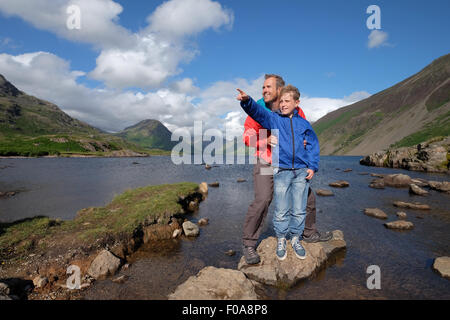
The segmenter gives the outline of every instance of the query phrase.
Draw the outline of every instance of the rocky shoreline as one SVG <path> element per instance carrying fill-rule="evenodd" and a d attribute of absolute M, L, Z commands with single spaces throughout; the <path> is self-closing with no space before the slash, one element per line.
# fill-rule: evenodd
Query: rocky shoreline
<path fill-rule="evenodd" d="M 65 227 L 63 222 L 49 220 L 39 220 L 36 224 L 40 227 L 45 223 L 44 227 L 50 238 L 32 239 L 27 248 L 22 248 L 22 240 L 16 246 L 9 248 L 1 248 L 0 281 L 0 300 L 28 299 L 33 300 L 76 299 L 82 298 L 83 291 L 91 286 L 94 281 L 112 276 L 121 268 L 128 268 L 127 258 L 142 245 L 151 241 L 178 237 L 183 233 L 184 225 L 187 221 L 185 215 L 198 209 L 199 204 L 207 195 L 207 187 L 204 183 L 195 188 L 194 184 L 178 186 L 174 185 L 176 195 L 185 189 L 184 194 L 178 196 L 174 203 L 160 210 L 165 214 L 140 221 L 134 229 L 128 228 L 116 233 L 101 233 L 92 241 L 80 241 L 80 230 L 73 230 L 72 225 Z M 105 214 L 105 208 L 88 208 L 79 211 L 76 220 L 81 229 L 86 228 L 95 228 L 94 224 L 88 220 L 99 213 Z M 70 266 L 75 266 L 80 277 L 77 290 L 68 290 L 68 271 Z M 107 213 L 122 210 L 113 202 Z M 146 195 L 139 187 L 134 195 L 138 199 Z M 32 223 L 33 218 L 18 224 Z M 172 185 L 163 185 L 167 189 Z M 1 225 L 2 229 L 10 227 Z M 92 229 L 88 234 L 98 230 Z M 13 224 L 10 228 L 18 228 Z M 51 229 L 57 227 L 57 232 Z M 171 209 L 171 213 L 165 212 Z M 45 250 L 40 249 L 45 246 Z"/>
<path fill-rule="evenodd" d="M 439 173 L 445 173 L 450 174 L 450 137 L 439 140 L 432 140 L 420 144 L 415 147 L 404 147 L 396 149 L 390 149 L 386 151 L 377 152 L 360 159 L 360 163 L 361 165 L 404 169 L 413 171 L 417 171 Z"/>

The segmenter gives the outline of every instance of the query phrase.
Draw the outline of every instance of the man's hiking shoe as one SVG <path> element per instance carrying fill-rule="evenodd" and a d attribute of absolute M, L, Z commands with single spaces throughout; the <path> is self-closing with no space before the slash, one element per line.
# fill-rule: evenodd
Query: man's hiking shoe
<path fill-rule="evenodd" d="M 249 264 L 257 264 L 260 262 L 260 258 L 254 247 L 248 246 L 243 246 L 243 251 L 246 263 Z"/>
<path fill-rule="evenodd" d="M 291 239 L 291 244 L 296 256 L 300 259 L 305 259 L 306 257 L 306 252 L 304 248 L 301 244 L 298 236 L 296 236 Z"/>
<path fill-rule="evenodd" d="M 317 232 L 312 235 L 308 237 L 303 236 L 303 241 L 307 242 L 308 243 L 323 242 L 328 241 L 332 239 L 333 235 L 331 232 L 326 232 L 323 234 Z"/>
<path fill-rule="evenodd" d="M 277 244 L 276 255 L 279 260 L 284 260 L 287 256 L 286 243 L 286 239 L 284 238 L 278 238 Z"/>

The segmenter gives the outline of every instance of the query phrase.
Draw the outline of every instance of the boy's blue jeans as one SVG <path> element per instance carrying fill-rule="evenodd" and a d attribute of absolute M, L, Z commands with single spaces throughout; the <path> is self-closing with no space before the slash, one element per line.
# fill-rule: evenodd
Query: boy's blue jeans
<path fill-rule="evenodd" d="M 307 174 L 307 168 L 289 170 L 274 168 L 274 201 L 275 209 L 273 219 L 273 224 L 277 238 L 287 238 L 289 232 L 291 236 L 297 236 L 301 239 L 305 223 L 306 207 L 307 203 L 308 191 L 310 183 L 306 178 Z"/>

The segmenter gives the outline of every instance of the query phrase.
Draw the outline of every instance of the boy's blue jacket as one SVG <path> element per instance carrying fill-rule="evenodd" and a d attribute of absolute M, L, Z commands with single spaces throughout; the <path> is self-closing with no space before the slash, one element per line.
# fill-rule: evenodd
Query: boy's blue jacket
<path fill-rule="evenodd" d="M 308 168 L 318 172 L 319 164 L 320 150 L 318 138 L 308 121 L 299 116 L 297 110 L 294 110 L 294 114 L 291 118 L 284 116 L 279 112 L 273 112 L 262 106 L 249 97 L 247 101 L 241 101 L 241 106 L 246 113 L 265 128 L 269 130 L 278 129 L 278 143 L 276 147 L 272 149 L 272 164 L 283 169 L 291 169 Z M 303 140 L 308 141 L 305 149 Z M 277 133 L 271 130 L 271 135 Z"/>

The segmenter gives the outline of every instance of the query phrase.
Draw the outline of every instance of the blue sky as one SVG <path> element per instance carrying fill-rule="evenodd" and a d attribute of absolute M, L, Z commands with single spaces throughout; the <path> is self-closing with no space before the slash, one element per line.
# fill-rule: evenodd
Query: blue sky
<path fill-rule="evenodd" d="M 63 29 L 64 15 L 59 19 L 51 0 L 30 1 L 2 0 L 0 4 L 0 72 L 21 89 L 56 103 L 69 114 L 103 129 L 114 131 L 149 117 L 161 120 L 171 129 L 191 126 L 194 120 L 204 120 L 209 127 L 231 125 L 236 131 L 241 129 L 244 117 L 233 97 L 232 88 L 239 85 L 254 95 L 259 95 L 263 73 L 277 73 L 299 88 L 303 96 L 302 105 L 311 122 L 328 112 L 387 88 L 419 71 L 433 60 L 450 52 L 450 2 L 446 0 L 414 1 L 305 1 L 283 0 L 278 1 L 234 0 L 186 0 L 195 11 L 187 12 L 182 0 L 152 1 L 96 0 L 85 6 L 86 0 L 71 1 L 60 0 L 57 4 L 63 8 L 74 3 L 80 5 L 82 28 L 79 36 Z M 366 26 L 366 8 L 373 3 L 381 8 L 381 32 L 387 38 L 375 47 L 368 48 L 370 30 Z M 117 52 L 125 59 L 132 59 L 119 68 Z M 139 35 L 138 43 L 125 44 L 134 35 Z M 49 84 L 46 88 L 41 87 L 44 75 Z M 151 43 L 141 40 L 150 35 Z M 153 58 L 142 62 L 147 56 L 153 54 Z M 120 101 L 121 106 L 115 106 L 113 101 Z M 172 14 L 179 14 L 173 19 L 169 19 Z M 113 37 L 102 36 L 110 32 Z M 73 71 L 83 72 L 74 76 Z"/>

